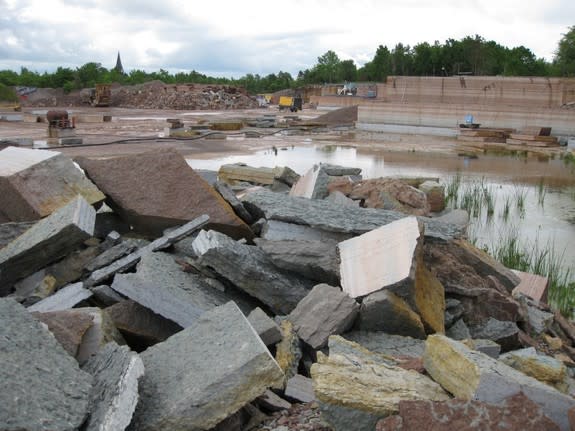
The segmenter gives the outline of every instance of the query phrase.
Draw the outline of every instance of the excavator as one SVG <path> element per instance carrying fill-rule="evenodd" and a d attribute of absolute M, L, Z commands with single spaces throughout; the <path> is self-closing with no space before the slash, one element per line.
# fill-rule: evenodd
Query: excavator
<path fill-rule="evenodd" d="M 111 99 L 111 84 L 96 84 L 94 89 L 90 89 L 90 104 L 95 107 L 106 107 L 110 105 Z"/>

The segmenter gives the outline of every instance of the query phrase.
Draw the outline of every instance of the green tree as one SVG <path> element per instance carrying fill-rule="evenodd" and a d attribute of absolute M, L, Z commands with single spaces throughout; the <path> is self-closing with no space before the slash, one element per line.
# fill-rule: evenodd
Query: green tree
<path fill-rule="evenodd" d="M 558 74 L 562 76 L 575 76 L 575 26 L 571 26 L 566 34 L 563 35 L 558 44 L 558 47 L 554 59 L 554 66 Z"/>
<path fill-rule="evenodd" d="M 344 60 L 340 62 L 339 67 L 339 77 L 344 81 L 351 82 L 355 82 L 357 79 L 357 68 L 353 60 Z"/>
<path fill-rule="evenodd" d="M 90 62 L 83 65 L 77 69 L 77 78 L 78 82 L 77 88 L 94 87 L 96 83 L 102 82 L 104 75 L 107 71 L 100 63 Z"/>
<path fill-rule="evenodd" d="M 335 82 L 339 80 L 338 73 L 338 69 L 340 64 L 340 60 L 336 53 L 332 50 L 328 50 L 328 51 L 318 58 L 318 63 L 316 67 L 318 75 L 322 80 L 324 82 Z"/>

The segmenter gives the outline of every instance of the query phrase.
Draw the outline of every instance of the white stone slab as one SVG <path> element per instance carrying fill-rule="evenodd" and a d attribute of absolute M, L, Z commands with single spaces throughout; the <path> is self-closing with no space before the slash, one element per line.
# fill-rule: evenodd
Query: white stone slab
<path fill-rule="evenodd" d="M 0 152 L 0 176 L 4 176 L 6 177 L 15 174 L 45 160 L 52 158 L 60 154 L 59 152 L 44 150 L 36 150 L 14 147 L 8 147 L 1 151 Z"/>
<path fill-rule="evenodd" d="M 292 187 L 289 193 L 290 196 L 295 196 L 308 198 L 312 198 L 316 183 L 318 177 L 321 169 L 319 165 L 315 165 L 306 172 Z"/>
<path fill-rule="evenodd" d="M 407 217 L 388 224 L 357 237 L 349 239 L 338 244 L 341 262 L 340 266 L 341 284 L 343 290 L 354 298 L 367 295 L 384 287 L 392 285 L 408 277 L 410 272 L 418 239 L 420 235 L 417 218 L 413 217 Z"/>

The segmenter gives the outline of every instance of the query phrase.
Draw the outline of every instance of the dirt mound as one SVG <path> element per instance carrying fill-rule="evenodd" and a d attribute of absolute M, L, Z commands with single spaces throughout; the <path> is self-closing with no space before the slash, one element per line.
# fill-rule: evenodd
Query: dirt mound
<path fill-rule="evenodd" d="M 189 84 L 165 84 L 160 81 L 152 81 L 144 84 L 129 86 L 113 85 L 112 90 L 111 106 L 115 107 L 145 109 L 217 110 L 258 108 L 255 98 L 250 97 L 243 88 L 223 85 Z M 26 106 L 43 107 L 66 106 L 77 106 L 86 105 L 89 100 L 89 89 L 86 89 L 65 94 L 62 89 L 38 89 L 33 93 L 22 103 Z"/>
<path fill-rule="evenodd" d="M 357 121 L 358 115 L 358 106 L 354 104 L 354 106 L 342 108 L 332 111 L 318 117 L 311 122 L 318 123 L 326 125 L 334 125 L 353 124 Z"/>

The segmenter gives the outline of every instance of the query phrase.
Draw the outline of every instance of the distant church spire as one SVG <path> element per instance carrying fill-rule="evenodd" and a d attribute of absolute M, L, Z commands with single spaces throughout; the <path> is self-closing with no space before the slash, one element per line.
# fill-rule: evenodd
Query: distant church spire
<path fill-rule="evenodd" d="M 122 64 L 119 51 L 118 50 L 116 65 L 114 69 L 116 71 L 120 73 L 120 74 L 124 74 L 124 70 Z"/>

